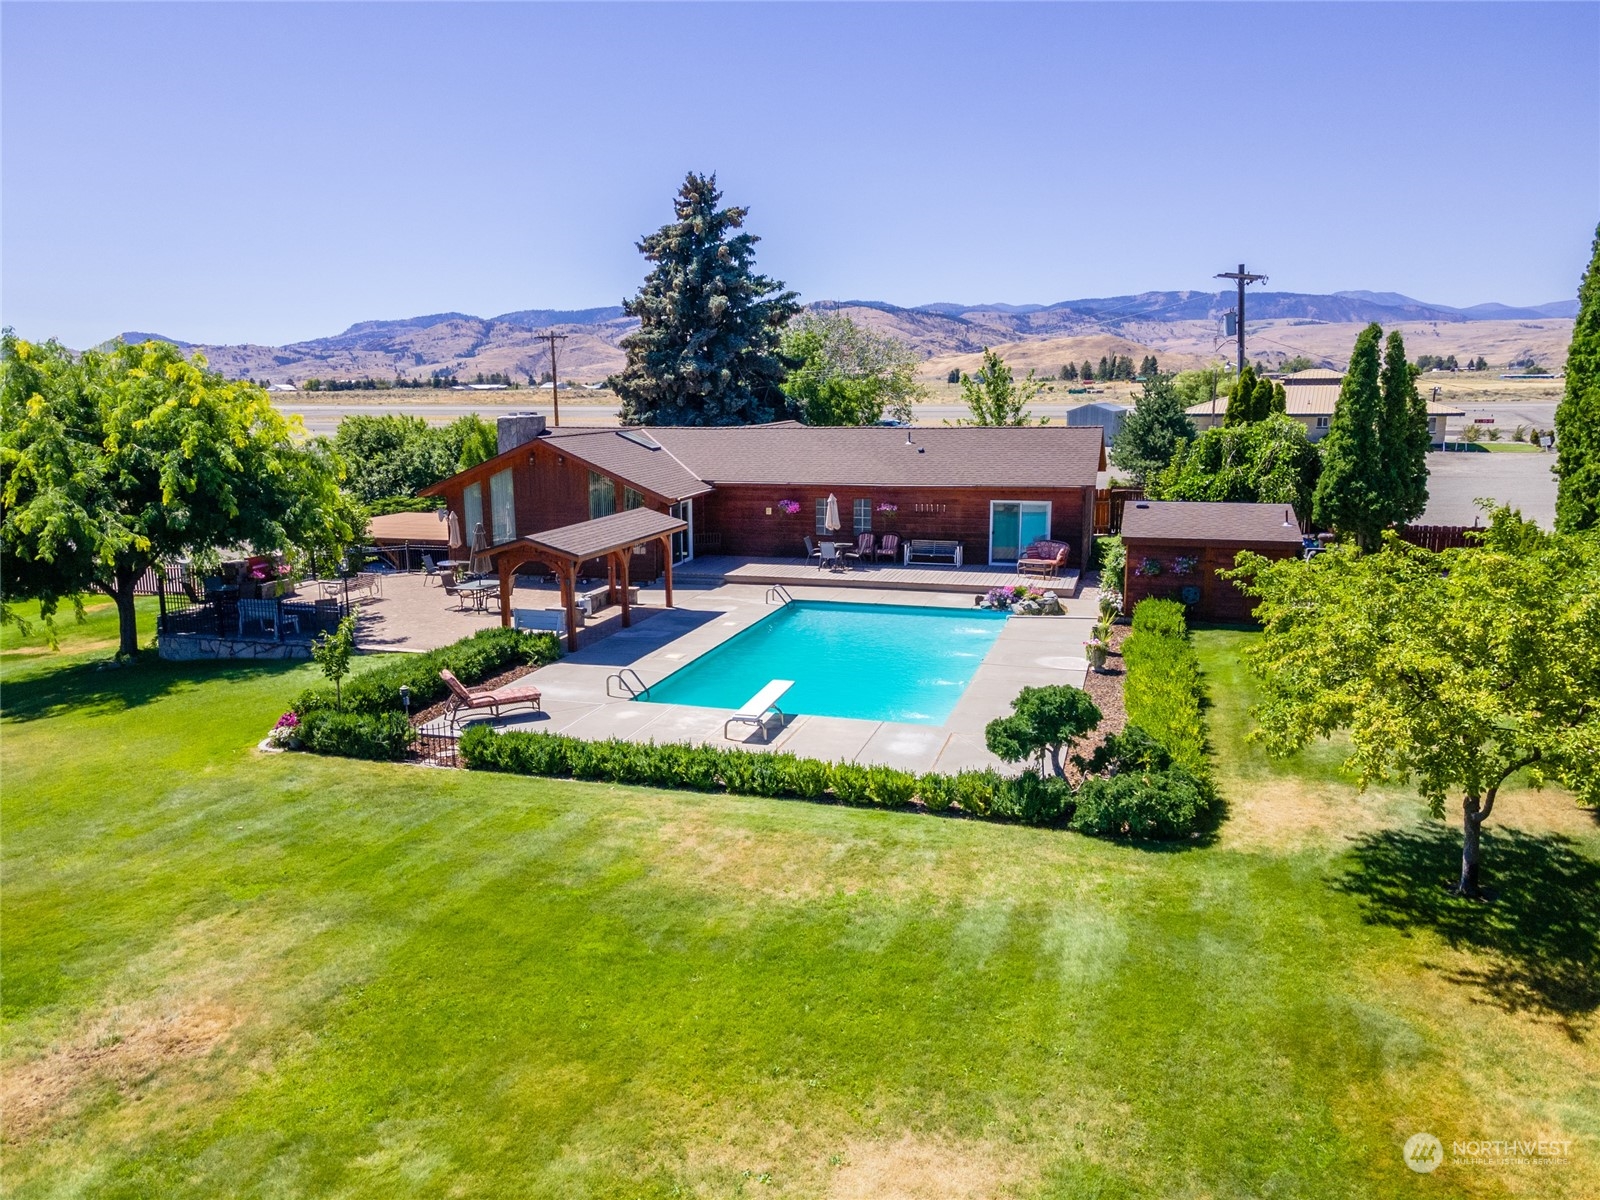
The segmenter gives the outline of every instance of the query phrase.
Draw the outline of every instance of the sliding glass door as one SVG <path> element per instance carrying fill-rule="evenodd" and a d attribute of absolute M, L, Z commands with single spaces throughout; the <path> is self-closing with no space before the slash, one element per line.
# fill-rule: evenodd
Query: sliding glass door
<path fill-rule="evenodd" d="M 672 516 L 688 523 L 688 529 L 672 534 L 672 562 L 677 563 L 693 560 L 694 519 L 692 498 L 671 506 L 668 513 Z"/>
<path fill-rule="evenodd" d="M 1021 551 L 1034 542 L 1049 537 L 1051 506 L 1050 502 L 1025 501 L 991 501 L 991 510 L 989 563 L 1015 563 L 1020 556 Z"/>

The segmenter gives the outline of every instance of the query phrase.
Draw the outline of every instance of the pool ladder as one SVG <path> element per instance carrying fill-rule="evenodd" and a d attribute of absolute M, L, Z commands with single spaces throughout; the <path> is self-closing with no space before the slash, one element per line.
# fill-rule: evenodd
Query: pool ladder
<path fill-rule="evenodd" d="M 609 698 L 641 699 L 648 695 L 649 687 L 632 668 L 624 668 L 606 678 L 606 693 Z M 619 691 L 613 693 L 612 686 L 615 682 Z"/>
<path fill-rule="evenodd" d="M 794 598 L 782 584 L 769 587 L 766 592 L 764 602 L 769 605 L 774 604 L 787 604 L 793 602 Z"/>

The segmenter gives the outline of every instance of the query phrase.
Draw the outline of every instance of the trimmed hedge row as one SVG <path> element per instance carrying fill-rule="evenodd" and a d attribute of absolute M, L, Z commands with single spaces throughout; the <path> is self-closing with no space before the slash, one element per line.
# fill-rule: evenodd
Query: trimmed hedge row
<path fill-rule="evenodd" d="M 635 743 L 619 740 L 591 741 L 554 734 L 519 732 L 497 733 L 487 725 L 475 725 L 465 732 L 459 742 L 460 759 L 467 768 L 515 774 L 784 798 L 817 799 L 829 793 L 842 804 L 901 809 L 917 798 L 932 812 L 958 806 L 969 814 L 1036 825 L 1060 824 L 1072 816 L 1072 791 L 1066 781 L 1029 772 L 1011 779 L 990 770 L 918 775 L 888 767 L 802 758 L 786 753 L 767 753 L 680 744 Z"/>
<path fill-rule="evenodd" d="M 341 713 L 348 714 L 404 714 L 399 692 L 402 685 L 409 687 L 413 713 L 444 699 L 448 690 L 438 672 L 449 668 L 464 684 L 473 684 L 521 665 L 544 666 L 560 657 L 559 642 L 555 635 L 492 626 L 450 645 L 422 654 L 397 655 L 343 684 Z M 291 708 L 303 719 L 314 713 L 335 709 L 335 693 L 330 687 L 308 689 L 297 698 Z"/>
<path fill-rule="evenodd" d="M 403 758 L 416 736 L 414 728 L 402 713 L 360 713 L 317 709 L 303 715 L 297 731 L 298 738 L 307 749 L 317 753 L 372 760 L 398 760 Z"/>
<path fill-rule="evenodd" d="M 1188 639 L 1183 606 L 1177 601 L 1151 598 L 1140 602 L 1133 613 L 1131 633 L 1120 648 L 1124 661 L 1124 703 L 1128 724 L 1138 726 L 1160 742 L 1177 764 L 1198 776 L 1207 775 L 1206 739 L 1201 707 L 1203 693 L 1198 660 Z"/>

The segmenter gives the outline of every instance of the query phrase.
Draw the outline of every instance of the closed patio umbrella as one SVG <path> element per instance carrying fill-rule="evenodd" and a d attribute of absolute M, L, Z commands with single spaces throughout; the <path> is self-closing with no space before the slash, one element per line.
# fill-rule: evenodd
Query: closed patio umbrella
<path fill-rule="evenodd" d="M 829 533 L 838 532 L 842 527 L 837 499 L 835 495 L 830 493 L 826 502 L 824 525 L 825 531 Z"/>
<path fill-rule="evenodd" d="M 472 571 L 476 574 L 487 574 L 492 565 L 488 560 L 489 540 L 483 525 L 479 523 L 475 528 L 472 544 Z"/>
<path fill-rule="evenodd" d="M 454 558 L 455 552 L 464 545 L 461 533 L 460 524 L 456 513 L 453 510 L 449 512 L 447 524 L 447 542 Z"/>

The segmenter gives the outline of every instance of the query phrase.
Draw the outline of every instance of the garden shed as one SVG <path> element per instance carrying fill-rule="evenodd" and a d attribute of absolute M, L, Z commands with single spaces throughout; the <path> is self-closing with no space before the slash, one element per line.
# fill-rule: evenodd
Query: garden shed
<path fill-rule="evenodd" d="M 1124 611 L 1130 611 L 1140 600 L 1151 597 L 1175 599 L 1185 603 L 1193 620 L 1230 622 L 1249 621 L 1254 603 L 1233 584 L 1216 573 L 1232 567 L 1238 551 L 1249 550 L 1274 559 L 1299 555 L 1303 535 L 1292 507 L 1284 504 L 1142 500 L 1128 503 L 1123 510 L 1121 534 L 1125 548 Z"/>

